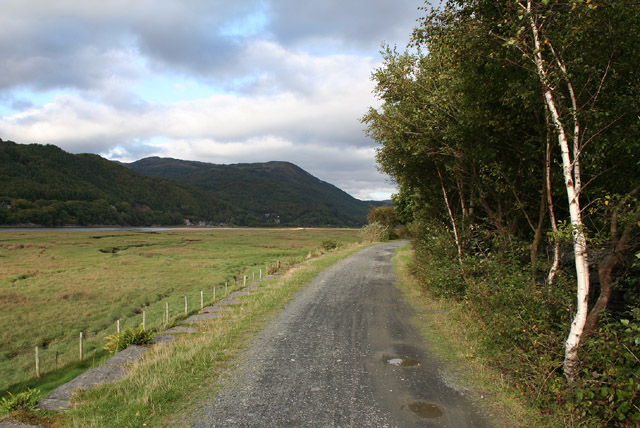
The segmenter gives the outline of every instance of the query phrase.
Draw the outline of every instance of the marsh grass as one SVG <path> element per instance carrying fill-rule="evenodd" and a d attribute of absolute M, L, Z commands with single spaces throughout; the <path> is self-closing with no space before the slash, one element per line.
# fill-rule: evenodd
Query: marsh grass
<path fill-rule="evenodd" d="M 485 354 L 478 339 L 480 326 L 477 320 L 471 318 L 468 311 L 464 310 L 464 302 L 458 303 L 434 297 L 420 285 L 418 281 L 410 275 L 408 265 L 412 258 L 412 251 L 409 245 L 399 249 L 393 259 L 395 272 L 399 279 L 398 284 L 408 302 L 410 302 L 415 312 L 413 323 L 417 326 L 429 349 L 446 367 L 450 376 L 448 382 L 466 390 L 466 394 L 486 413 L 497 427 L 517 427 L 540 428 L 548 426 L 542 415 L 535 410 L 527 407 L 522 401 L 520 392 L 515 390 L 491 364 L 491 356 Z"/>
<path fill-rule="evenodd" d="M 258 293 L 242 297 L 242 304 L 218 318 L 201 326 L 202 332 L 198 334 L 184 335 L 171 346 L 155 347 L 141 362 L 133 367 L 128 377 L 117 384 L 102 386 L 94 390 L 77 394 L 74 399 L 76 406 L 68 415 L 68 425 L 77 427 L 165 426 L 169 427 L 190 426 L 193 411 L 203 400 L 213 398 L 220 387 L 217 381 L 223 372 L 235 362 L 239 353 L 263 323 L 275 315 L 279 309 L 320 272 L 361 247 L 350 246 L 322 257 L 313 259 L 289 271 L 280 277 L 264 282 Z"/>
<path fill-rule="evenodd" d="M 310 252 L 317 251 L 323 241 L 329 238 L 346 244 L 358 241 L 357 231 L 341 229 L 274 229 L 192 230 L 185 229 L 168 231 L 74 232 L 56 231 L 0 232 L 0 365 L 0 391 L 21 392 L 26 385 L 37 386 L 45 394 L 59 384 L 55 379 L 65 379 L 67 370 L 74 371 L 99 365 L 109 356 L 103 349 L 106 336 L 115 333 L 117 319 L 121 319 L 121 329 L 137 327 L 142 321 L 142 310 L 146 311 L 147 329 L 161 329 L 165 324 L 171 325 L 184 316 L 184 296 L 188 298 L 190 315 L 200 310 L 200 291 L 205 292 L 205 305 L 212 303 L 213 287 L 217 287 L 217 299 L 223 298 L 225 282 L 230 283 L 230 293 L 235 283 L 241 284 L 244 274 L 249 277 L 281 259 L 284 265 L 303 260 Z M 34 380 L 34 346 L 40 346 L 42 380 Z M 85 362 L 78 364 L 78 334 L 83 331 Z M 164 320 L 166 302 L 170 308 L 170 320 Z"/>

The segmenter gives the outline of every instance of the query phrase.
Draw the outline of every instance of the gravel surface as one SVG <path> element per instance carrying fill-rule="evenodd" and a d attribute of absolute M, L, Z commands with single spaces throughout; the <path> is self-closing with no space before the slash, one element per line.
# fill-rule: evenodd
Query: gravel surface
<path fill-rule="evenodd" d="M 368 248 L 338 263 L 321 274 L 290 303 L 277 319 L 273 322 L 254 340 L 239 366 L 230 376 L 229 382 L 214 399 L 205 400 L 194 416 L 194 427 L 443 427 L 490 427 L 489 423 L 471 406 L 464 394 L 446 383 L 440 368 L 423 345 L 420 336 L 410 322 L 411 310 L 393 285 L 394 277 L 390 260 L 395 250 L 404 242 L 393 242 Z"/>
<path fill-rule="evenodd" d="M 22 423 L 13 421 L 11 420 L 6 420 L 1 422 L 0 423 L 0 428 L 41 428 L 40 426 L 36 426 Z"/>

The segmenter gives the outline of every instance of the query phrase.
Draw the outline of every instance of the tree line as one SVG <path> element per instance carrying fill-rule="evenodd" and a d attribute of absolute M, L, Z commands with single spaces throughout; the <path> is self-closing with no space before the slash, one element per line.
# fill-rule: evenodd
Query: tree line
<path fill-rule="evenodd" d="M 0 225 L 33 224 L 48 226 L 77 225 L 120 225 L 147 226 L 155 224 L 170 225 L 184 224 L 186 218 L 193 223 L 204 222 L 218 224 L 243 215 L 238 209 L 206 193 L 179 183 L 144 176 L 96 155 L 86 154 L 76 155 L 70 154 L 53 145 L 23 145 L 0 140 Z"/>
<path fill-rule="evenodd" d="M 561 400 L 565 413 L 595 427 L 610 424 L 631 425 L 640 422 L 640 294 L 638 276 L 640 251 L 640 128 L 640 18 L 640 5 L 627 1 L 570 0 L 518 1 L 450 0 L 437 9 L 425 8 L 406 51 L 384 45 L 384 64 L 372 74 L 381 107 L 371 108 L 363 118 L 369 136 L 381 144 L 377 152 L 378 166 L 398 183 L 400 191 L 393 199 L 398 215 L 412 226 L 416 256 L 415 270 L 438 294 L 468 300 L 493 330 L 492 344 L 517 354 L 514 382 L 537 392 L 533 400 L 543 408 Z"/>
<path fill-rule="evenodd" d="M 280 162 L 239 165 L 217 165 L 168 159 L 152 158 L 126 166 L 91 154 L 70 155 L 54 145 L 22 145 L 0 139 L 0 225 L 20 225 L 28 224 L 48 226 L 81 225 L 126 225 L 135 226 L 199 224 L 260 227 L 277 226 L 359 226 L 364 224 L 368 203 L 355 199 L 337 188 L 321 181 L 293 165 Z M 184 173 L 185 170 L 193 172 L 193 176 Z M 140 164 L 146 164 L 147 168 L 140 168 Z"/>

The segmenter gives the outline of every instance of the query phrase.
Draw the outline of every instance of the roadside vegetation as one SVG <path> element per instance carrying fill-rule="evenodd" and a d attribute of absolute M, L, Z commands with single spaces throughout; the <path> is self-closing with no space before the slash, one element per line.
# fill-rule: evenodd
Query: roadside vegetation
<path fill-rule="evenodd" d="M 473 312 L 468 310 L 467 302 L 437 296 L 424 286 L 423 281 L 413 274 L 414 252 L 410 244 L 399 249 L 393 257 L 394 270 L 398 279 L 397 285 L 402 291 L 405 298 L 415 310 L 412 322 L 419 330 L 429 349 L 446 368 L 447 381 L 465 392 L 483 413 L 490 416 L 492 423 L 497 427 L 510 427 L 545 428 L 549 426 L 544 416 L 535 407 L 528 405 L 525 392 L 517 388 L 494 363 L 495 354 L 487 351 L 483 344 L 486 328 L 483 324 L 479 324 Z"/>
<path fill-rule="evenodd" d="M 306 263 L 296 266 L 277 278 L 264 282 L 258 293 L 242 297 L 242 304 L 229 311 L 224 312 L 224 316 L 201 326 L 202 334 L 185 335 L 172 345 L 156 347 L 138 364 L 133 367 L 128 377 L 115 384 L 102 386 L 75 396 L 76 407 L 63 417 L 65 426 L 86 427 L 164 426 L 168 427 L 191 426 L 194 412 L 201 403 L 202 397 L 213 398 L 224 382 L 220 376 L 235 363 L 240 351 L 246 347 L 248 340 L 258 332 L 262 324 L 269 320 L 300 290 L 326 268 L 363 247 L 359 245 L 343 245 L 339 250 L 333 251 L 320 258 L 312 258 Z"/>
<path fill-rule="evenodd" d="M 190 230 L 167 231 L 66 232 L 62 231 L 0 232 L 0 301 L 3 309 L 0 315 L 0 396 L 22 393 L 29 387 L 39 389 L 44 397 L 56 387 L 108 358 L 110 353 L 103 349 L 110 339 L 117 348 L 142 322 L 142 311 L 146 311 L 146 330 L 158 330 L 185 316 L 185 296 L 188 301 L 188 314 L 199 311 L 202 290 L 205 305 L 212 303 L 214 286 L 217 300 L 223 297 L 226 283 L 230 292 L 237 286 L 242 285 L 244 276 L 251 280 L 274 269 L 279 260 L 283 269 L 300 262 L 310 255 L 328 251 L 324 247 L 328 241 L 337 247 L 346 247 L 360 240 L 357 230 L 335 229 L 278 229 Z M 34 347 L 39 346 L 41 379 L 35 379 Z M 78 332 L 84 335 L 84 360 L 78 361 Z M 119 319 L 123 340 L 113 341 Z M 167 302 L 170 310 L 169 322 L 163 319 Z"/>
<path fill-rule="evenodd" d="M 478 349 L 530 406 L 538 408 L 548 426 L 628 427 L 640 425 L 640 188 L 639 158 L 640 148 L 640 49 L 636 42 L 640 29 L 640 5 L 624 1 L 528 1 L 498 2 L 465 0 L 445 2 L 439 9 L 427 10 L 413 33 L 412 44 L 404 53 L 392 47 L 383 48 L 384 64 L 373 75 L 381 107 L 371 109 L 363 118 L 370 136 L 381 144 L 376 157 L 382 170 L 395 179 L 401 191 L 393 198 L 396 213 L 412 232 L 414 253 L 411 271 L 430 294 L 462 309 L 477 326 Z"/>
<path fill-rule="evenodd" d="M 395 209 L 390 205 L 371 208 L 367 217 L 368 224 L 363 227 L 360 232 L 361 238 L 366 242 L 383 242 L 391 239 L 404 238 L 408 236 L 408 232 L 406 228 L 402 223 L 401 219 L 397 215 Z"/>

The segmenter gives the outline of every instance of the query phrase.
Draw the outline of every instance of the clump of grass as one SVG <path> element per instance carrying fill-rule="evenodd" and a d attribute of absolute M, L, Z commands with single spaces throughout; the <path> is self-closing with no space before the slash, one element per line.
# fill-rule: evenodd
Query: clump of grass
<path fill-rule="evenodd" d="M 380 223 L 375 222 L 367 225 L 363 227 L 360 231 L 360 235 L 364 241 L 373 243 L 374 242 L 381 242 L 388 241 L 390 237 L 390 233 L 388 228 Z"/>
<path fill-rule="evenodd" d="M 333 239 L 327 239 L 329 240 L 324 240 L 321 245 L 322 248 L 326 251 L 330 251 L 336 249 L 338 246 L 339 245 L 337 241 Z"/>
<path fill-rule="evenodd" d="M 113 334 L 106 337 L 107 343 L 103 348 L 111 353 L 119 352 L 133 345 L 142 345 L 147 344 L 153 340 L 154 334 L 152 331 L 143 329 L 142 325 L 135 328 L 126 329 L 118 333 Z"/>
<path fill-rule="evenodd" d="M 37 404 L 41 397 L 41 392 L 37 389 L 28 388 L 24 391 L 16 394 L 12 394 L 7 391 L 7 396 L 0 398 L 0 417 L 19 410 L 21 411 L 32 412 L 38 410 Z"/>

